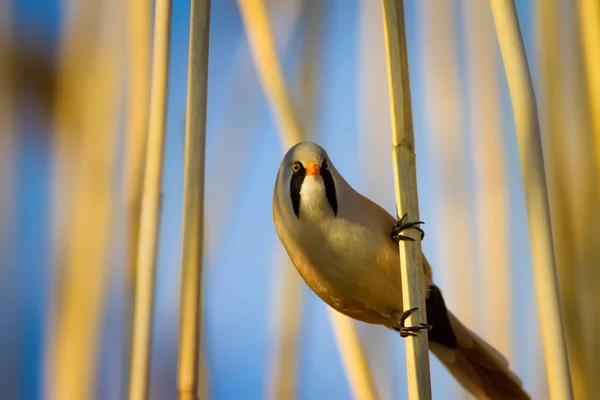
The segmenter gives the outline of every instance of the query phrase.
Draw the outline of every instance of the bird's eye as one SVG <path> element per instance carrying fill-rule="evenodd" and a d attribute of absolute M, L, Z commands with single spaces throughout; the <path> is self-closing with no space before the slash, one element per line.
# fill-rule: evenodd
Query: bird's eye
<path fill-rule="evenodd" d="M 329 165 L 327 161 L 325 159 L 322 164 L 322 168 L 325 169 L 329 169 Z"/>
<path fill-rule="evenodd" d="M 292 166 L 292 171 L 294 172 L 298 172 L 300 170 L 301 166 L 300 162 L 295 162 Z"/>

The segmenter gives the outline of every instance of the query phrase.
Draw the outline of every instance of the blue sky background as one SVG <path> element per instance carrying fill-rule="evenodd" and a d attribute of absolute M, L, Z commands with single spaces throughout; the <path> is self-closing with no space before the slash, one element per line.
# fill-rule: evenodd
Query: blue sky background
<path fill-rule="evenodd" d="M 262 399 L 267 392 L 269 360 L 272 350 L 272 308 L 274 283 L 276 252 L 280 250 L 271 219 L 271 196 L 276 173 L 283 154 L 275 123 L 256 78 L 235 1 L 231 0 L 212 0 L 207 139 L 207 236 L 207 259 L 205 267 L 205 339 L 212 397 L 216 399 Z M 16 166 L 18 172 L 16 228 L 13 251 L 9 255 L 14 286 L 7 295 L 17 307 L 9 311 L 9 327 L 17 337 L 0 332 L 0 351 L 13 355 L 17 365 L 7 365 L 0 360 L 0 385 L 16 386 L 24 399 L 42 399 L 44 342 L 53 269 L 50 230 L 51 158 L 50 125 L 31 102 L 19 114 L 20 121 L 43 121 L 20 124 Z M 164 198 L 158 258 L 152 365 L 152 399 L 164 399 L 176 397 L 180 241 L 181 236 L 189 9 L 190 1 L 174 0 L 172 14 L 171 62 L 163 187 Z M 336 166 L 353 186 L 361 191 L 373 177 L 362 176 L 360 139 L 367 132 L 362 120 L 358 87 L 360 3 L 355 1 L 331 0 L 323 2 L 324 24 L 319 72 L 317 113 L 313 137 L 326 148 Z M 525 212 L 516 141 L 507 87 L 502 73 L 502 101 L 509 170 L 514 322 L 508 330 L 514 339 L 514 367 L 533 395 L 543 386 L 537 317 Z M 324 306 L 309 290 L 305 290 L 299 375 L 299 399 L 343 399 L 351 397 Z M 425 102 L 421 87 L 426 78 L 421 67 L 418 6 L 411 1 L 405 3 L 419 180 L 421 218 L 427 222 L 427 237 L 423 246 L 437 273 L 443 260 L 435 245 L 442 239 L 435 229 L 436 206 L 443 200 L 434 186 L 439 173 L 429 161 L 432 146 L 427 140 Z M 101 399 L 125 394 L 122 366 L 122 347 L 120 326 L 123 260 L 115 259 L 110 298 L 102 340 L 102 362 L 98 389 Z M 56 1 L 15 0 L 14 15 L 19 40 L 35 39 L 50 59 L 55 59 L 61 21 L 62 6 Z M 404 347 L 400 338 L 390 331 L 383 335 L 388 346 L 393 398 L 405 397 Z M 536 68 L 531 1 L 516 2 L 531 67 Z M 435 399 L 461 393 L 440 364 L 432 356 L 432 379 Z M 289 80 L 294 83 L 302 28 L 294 29 L 289 47 L 281 50 Z M 384 207 L 393 212 L 392 180 L 376 182 L 391 194 Z M 466 84 L 465 69 L 460 67 L 462 85 Z M 464 56 L 464 46 L 459 45 L 460 57 Z M 392 158 L 387 152 L 378 156 Z M 475 189 L 470 183 L 470 197 Z"/>

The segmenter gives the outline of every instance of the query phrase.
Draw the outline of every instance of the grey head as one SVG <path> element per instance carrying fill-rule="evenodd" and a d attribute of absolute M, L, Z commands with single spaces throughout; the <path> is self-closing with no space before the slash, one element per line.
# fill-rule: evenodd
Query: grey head
<path fill-rule="evenodd" d="M 336 171 L 325 150 L 317 144 L 310 142 L 300 142 L 288 150 L 280 166 L 277 179 L 278 190 L 280 190 L 280 201 L 284 201 L 288 204 L 281 204 L 282 206 L 291 208 L 298 219 L 302 218 L 301 209 L 311 207 L 327 208 L 329 210 L 322 210 L 336 216 L 338 211 L 338 201 L 336 193 L 336 183 L 341 183 L 343 180 Z"/>

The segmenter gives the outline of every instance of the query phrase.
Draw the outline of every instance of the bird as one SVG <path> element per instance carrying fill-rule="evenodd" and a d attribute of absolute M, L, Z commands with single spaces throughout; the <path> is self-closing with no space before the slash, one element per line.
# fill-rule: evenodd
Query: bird
<path fill-rule="evenodd" d="M 440 289 L 433 282 L 432 269 L 426 257 L 422 256 L 424 280 L 427 288 L 425 303 L 427 321 L 411 327 L 405 327 L 405 320 L 415 309 L 405 310 L 402 303 L 402 295 L 398 240 L 415 240 L 404 233 L 412 229 L 424 235 L 421 221 L 409 222 L 406 215 L 399 221 L 381 207 L 353 189 L 337 170 L 325 150 L 314 142 L 300 142 L 289 149 L 280 164 L 275 183 L 272 203 L 274 224 L 278 236 L 296 270 L 313 292 L 328 305 L 342 314 L 365 323 L 382 325 L 399 332 L 402 337 L 418 335 L 423 330 L 428 330 L 428 343 L 431 351 L 463 387 L 478 399 L 529 399 L 520 379 L 510 370 L 507 359 L 498 351 L 468 328 L 447 308 Z"/>

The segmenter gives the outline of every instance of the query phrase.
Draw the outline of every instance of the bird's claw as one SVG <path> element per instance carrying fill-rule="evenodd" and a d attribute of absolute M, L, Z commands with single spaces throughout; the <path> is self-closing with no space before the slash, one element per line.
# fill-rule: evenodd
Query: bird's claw
<path fill-rule="evenodd" d="M 419 308 L 414 307 L 408 310 L 403 313 L 400 319 L 400 328 L 397 329 L 402 337 L 405 338 L 409 336 L 416 336 L 419 331 L 424 329 L 429 330 L 433 327 L 429 324 L 421 323 L 415 326 L 405 327 L 405 320 L 414 312 Z"/>
<path fill-rule="evenodd" d="M 405 229 L 412 228 L 418 230 L 423 241 L 424 237 L 424 231 L 418 225 L 425 223 L 421 221 L 411 222 L 404 222 L 407 216 L 406 212 L 402 218 L 398 221 L 396 223 L 393 227 L 391 233 L 391 237 L 394 241 L 398 242 L 402 240 L 407 240 L 414 241 L 414 239 L 408 236 L 402 235 L 401 234 Z"/>

